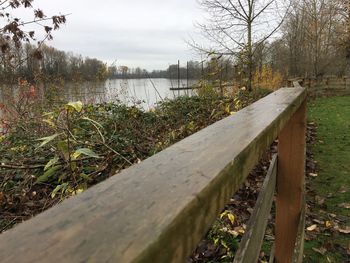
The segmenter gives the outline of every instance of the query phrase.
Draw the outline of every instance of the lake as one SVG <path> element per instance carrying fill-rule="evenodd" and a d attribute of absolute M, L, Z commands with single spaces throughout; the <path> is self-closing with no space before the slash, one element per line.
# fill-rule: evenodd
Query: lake
<path fill-rule="evenodd" d="M 78 85 L 67 85 L 65 88 L 65 97 L 67 101 L 80 100 L 83 102 L 91 102 L 95 103 L 104 102 L 109 102 L 119 100 L 128 105 L 132 105 L 136 103 L 140 104 L 143 108 L 147 110 L 155 106 L 160 101 L 166 99 L 172 99 L 180 95 L 193 95 L 193 91 L 189 90 L 177 91 L 171 91 L 170 88 L 178 86 L 178 80 L 162 79 L 112 79 L 102 83 L 85 83 Z M 188 85 L 186 80 L 180 80 L 180 87 L 184 87 Z M 195 84 L 196 80 L 189 80 L 189 85 Z"/>
<path fill-rule="evenodd" d="M 181 95 L 191 96 L 196 92 L 191 90 L 173 91 L 169 89 L 178 87 L 178 80 L 162 79 L 111 79 L 104 82 L 64 83 L 66 84 L 59 86 L 55 85 L 55 90 L 58 91 L 57 95 L 62 100 L 66 102 L 75 101 L 81 101 L 84 103 L 93 103 L 112 102 L 118 100 L 127 105 L 137 105 L 146 110 L 153 108 L 159 102 L 165 99 L 172 99 Z M 15 85 L 9 86 L 4 85 L 0 87 L 0 135 L 4 130 L 1 120 L 5 113 L 1 110 L 2 105 L 9 105 L 14 103 L 14 101 L 18 100 L 18 89 Z M 43 94 L 48 92 L 52 85 L 47 85 L 46 87 L 42 86 L 38 89 L 34 88 L 36 96 L 44 97 Z M 187 81 L 185 78 L 180 81 L 180 87 L 187 87 Z M 188 80 L 188 85 L 194 85 L 198 80 Z M 31 88 L 27 88 L 29 93 Z"/>
<path fill-rule="evenodd" d="M 154 107 L 159 101 L 166 99 L 172 99 L 180 95 L 186 95 L 190 96 L 194 94 L 193 90 L 171 91 L 170 88 L 178 86 L 178 80 L 162 79 L 110 79 L 102 82 L 65 83 L 62 87 L 59 88 L 59 97 L 65 101 L 76 101 L 80 100 L 84 103 L 93 103 L 110 102 L 118 100 L 128 105 L 132 105 L 136 103 L 146 110 Z M 10 88 L 7 86 L 2 86 L 0 89 L 0 102 L 5 103 L 9 101 L 8 96 L 15 98 L 17 93 L 16 88 Z M 187 87 L 187 81 L 185 78 L 180 81 L 180 87 Z M 196 83 L 196 80 L 188 80 L 188 84 L 192 85 Z"/>

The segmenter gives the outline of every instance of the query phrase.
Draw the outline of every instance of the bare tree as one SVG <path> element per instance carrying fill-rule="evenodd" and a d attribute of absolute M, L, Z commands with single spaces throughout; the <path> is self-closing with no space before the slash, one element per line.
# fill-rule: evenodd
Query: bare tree
<path fill-rule="evenodd" d="M 288 6 L 285 1 L 273 0 L 202 0 L 200 3 L 209 16 L 207 23 L 198 25 L 204 36 L 211 41 L 212 45 L 210 48 L 205 48 L 195 43 L 192 44 L 196 49 L 209 54 L 216 54 L 234 56 L 239 56 L 244 63 L 244 70 L 246 77 L 248 90 L 252 90 L 252 79 L 254 67 L 254 54 L 266 40 L 270 38 L 280 27 L 286 14 Z"/>
<path fill-rule="evenodd" d="M 0 0 L 0 51 L 2 54 L 2 58 L 7 60 L 11 65 L 11 60 L 16 56 L 15 52 L 22 44 L 23 42 L 38 41 L 39 46 L 46 40 L 52 39 L 52 31 L 59 29 L 60 26 L 66 22 L 66 15 L 55 15 L 48 18 L 41 9 L 37 9 L 32 6 L 34 0 Z M 28 20 L 23 20 L 19 17 L 13 16 L 13 10 L 23 8 L 32 12 L 32 19 Z M 39 41 L 35 38 L 36 32 L 29 27 L 30 25 L 34 25 L 43 29 L 44 37 Z M 42 56 L 37 48 L 32 55 L 33 55 L 39 58 Z M 16 66 L 21 65 L 20 61 Z"/>
<path fill-rule="evenodd" d="M 345 67 L 344 53 L 345 49 L 340 45 L 343 38 L 343 44 L 347 43 L 344 37 L 346 37 L 346 26 L 342 26 L 346 20 L 342 16 L 339 2 L 332 0 L 303 0 L 301 1 L 294 1 L 292 7 L 282 28 L 283 34 L 282 38 L 285 42 L 289 53 L 289 65 L 290 75 L 295 76 L 313 76 L 317 77 L 327 74 L 341 73 Z"/>
<path fill-rule="evenodd" d="M 345 50 L 347 59 L 348 59 L 348 64 L 350 64 L 350 0 L 336 0 L 337 6 L 337 7 L 342 18 L 341 22 L 342 22 L 339 32 L 341 44 L 342 46 Z"/>

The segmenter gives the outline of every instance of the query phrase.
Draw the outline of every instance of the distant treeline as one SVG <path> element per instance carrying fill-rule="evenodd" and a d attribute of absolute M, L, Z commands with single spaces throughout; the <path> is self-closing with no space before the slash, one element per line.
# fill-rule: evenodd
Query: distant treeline
<path fill-rule="evenodd" d="M 103 62 L 94 58 L 84 58 L 80 55 L 76 55 L 70 52 L 66 52 L 55 49 L 55 48 L 43 45 L 39 49 L 35 46 L 28 44 L 22 46 L 17 48 L 15 53 L 8 57 L 8 54 L 3 53 L 0 62 L 0 81 L 3 83 L 14 83 L 18 81 L 18 79 L 25 79 L 29 81 L 48 80 L 85 81 L 93 81 L 104 80 L 108 78 L 108 66 Z"/>
<path fill-rule="evenodd" d="M 201 63 L 193 61 L 189 61 L 186 67 L 182 66 L 180 67 L 176 64 L 171 65 L 165 70 L 157 70 L 149 71 L 145 69 L 138 67 L 134 68 L 130 68 L 126 66 L 112 67 L 109 68 L 109 77 L 112 78 L 122 79 L 127 78 L 127 79 L 148 78 L 164 78 L 173 79 L 182 78 L 197 79 L 201 77 L 202 73 L 202 67 Z"/>
<path fill-rule="evenodd" d="M 180 68 L 178 64 L 173 64 L 169 66 L 166 70 L 158 70 L 148 71 L 139 67 L 135 68 L 130 68 L 125 66 L 115 67 L 109 67 L 108 70 L 109 74 L 109 78 L 122 78 L 130 79 L 145 78 L 150 78 L 187 79 L 203 79 L 203 78 L 207 79 L 212 77 L 217 79 L 218 78 L 225 80 L 230 78 L 234 75 L 235 67 L 232 61 L 222 59 L 220 60 L 214 59 L 206 61 L 201 62 L 195 61 L 190 61 L 183 65 L 184 63 L 180 66 Z"/>
<path fill-rule="evenodd" d="M 49 46 L 43 45 L 39 48 L 30 44 L 24 44 L 23 46 L 16 48 L 16 52 L 12 52 L 11 55 L 4 53 L 0 57 L 0 83 L 16 83 L 20 79 L 24 79 L 28 81 L 72 81 L 76 82 L 85 81 L 102 81 L 111 78 L 144 78 L 193 79 L 212 78 L 217 79 L 219 78 L 225 80 L 233 77 L 235 70 L 235 66 L 231 61 L 213 59 L 201 62 L 195 61 L 190 61 L 181 65 L 173 64 L 164 70 L 158 70 L 148 71 L 139 67 L 134 68 L 130 68 L 126 66 L 108 66 L 104 62 L 94 58 L 84 57 L 72 53 L 59 50 Z"/>

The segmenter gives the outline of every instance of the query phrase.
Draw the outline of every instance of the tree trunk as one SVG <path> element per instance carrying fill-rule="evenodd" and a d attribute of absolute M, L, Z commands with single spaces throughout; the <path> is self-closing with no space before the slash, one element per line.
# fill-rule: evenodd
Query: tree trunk
<path fill-rule="evenodd" d="M 248 85 L 247 89 L 249 92 L 252 91 L 252 87 L 253 69 L 253 60 L 252 43 L 252 22 L 248 22 L 248 48 L 247 52 L 248 52 L 247 56 L 248 68 Z"/>

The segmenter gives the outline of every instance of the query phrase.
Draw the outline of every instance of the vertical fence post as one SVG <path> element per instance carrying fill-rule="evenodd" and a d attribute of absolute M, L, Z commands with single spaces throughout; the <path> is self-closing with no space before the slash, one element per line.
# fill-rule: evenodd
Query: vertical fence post
<path fill-rule="evenodd" d="M 178 76 L 178 96 L 180 96 L 180 60 L 178 60 L 178 73 L 177 71 L 178 75 L 177 78 Z"/>
<path fill-rule="evenodd" d="M 188 97 L 189 93 L 189 63 L 187 60 L 186 75 L 186 94 Z"/>
<path fill-rule="evenodd" d="M 306 99 L 282 130 L 279 136 L 278 153 L 278 167 L 277 188 L 276 211 L 276 228 L 275 230 L 276 238 L 275 242 L 276 246 L 275 255 L 276 263 L 284 262 L 289 263 L 292 259 L 301 213 L 302 201 L 302 197 L 304 189 L 305 163 L 306 129 Z"/>

